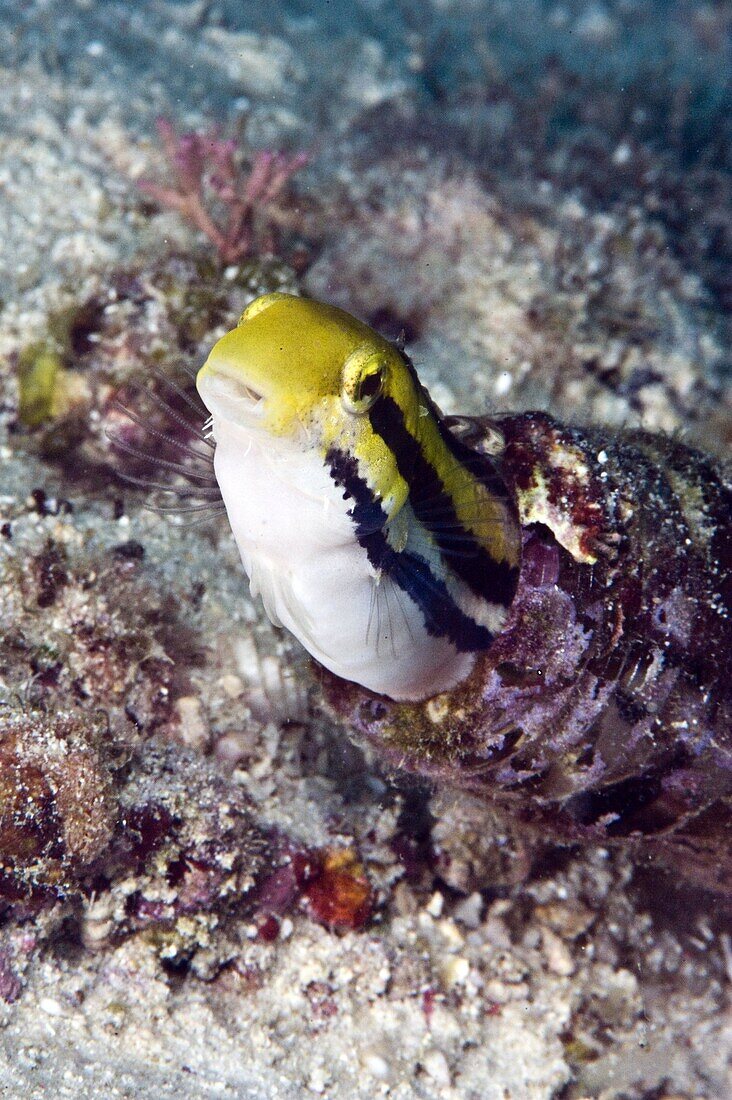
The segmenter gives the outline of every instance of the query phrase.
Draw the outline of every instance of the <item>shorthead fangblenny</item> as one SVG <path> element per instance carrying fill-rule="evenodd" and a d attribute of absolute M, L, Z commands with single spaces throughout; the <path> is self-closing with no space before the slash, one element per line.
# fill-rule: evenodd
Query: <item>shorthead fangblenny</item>
<path fill-rule="evenodd" d="M 198 390 L 211 415 L 215 472 L 246 571 L 273 622 L 286 626 L 324 667 L 325 696 L 358 737 L 367 738 L 400 766 L 468 787 L 561 842 L 642 843 L 646 854 L 671 863 L 708 887 L 732 893 L 732 488 L 710 459 L 672 439 L 636 431 L 621 433 L 567 426 L 537 412 L 479 418 L 444 418 L 432 402 L 404 351 L 338 308 L 281 293 L 254 300 L 234 330 L 219 340 L 198 376 Z"/>

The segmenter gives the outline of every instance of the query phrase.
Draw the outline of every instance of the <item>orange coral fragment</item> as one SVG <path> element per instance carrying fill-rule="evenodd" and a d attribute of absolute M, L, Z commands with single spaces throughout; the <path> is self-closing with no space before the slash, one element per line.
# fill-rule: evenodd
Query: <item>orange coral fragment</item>
<path fill-rule="evenodd" d="M 314 869 L 314 873 L 303 892 L 306 906 L 311 916 L 331 929 L 360 929 L 368 922 L 373 910 L 374 896 L 363 865 L 354 851 L 347 848 L 324 849 L 319 855 L 320 866 Z"/>

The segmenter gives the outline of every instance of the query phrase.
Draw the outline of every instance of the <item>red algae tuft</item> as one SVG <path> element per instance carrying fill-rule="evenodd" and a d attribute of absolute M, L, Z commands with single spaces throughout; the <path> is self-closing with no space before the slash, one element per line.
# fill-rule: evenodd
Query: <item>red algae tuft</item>
<path fill-rule="evenodd" d="M 227 264 L 237 263 L 250 256 L 277 252 L 278 229 L 284 220 L 283 202 L 288 182 L 308 161 L 307 153 L 287 154 L 265 150 L 253 152 L 248 169 L 238 160 L 236 142 L 222 139 L 216 132 L 177 134 L 170 120 L 161 118 L 156 124 L 173 177 L 172 187 L 145 180 L 139 185 L 154 201 L 167 208 L 175 210 L 204 234 L 215 247 L 222 261 Z M 213 209 L 217 205 L 224 214 L 217 220 Z"/>

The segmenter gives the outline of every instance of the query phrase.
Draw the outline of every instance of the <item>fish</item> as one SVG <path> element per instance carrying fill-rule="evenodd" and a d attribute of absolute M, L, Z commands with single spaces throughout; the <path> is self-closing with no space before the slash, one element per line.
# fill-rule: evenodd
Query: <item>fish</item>
<path fill-rule="evenodd" d="M 236 328 L 219 340 L 196 378 L 198 391 L 211 416 L 210 431 L 215 444 L 214 469 L 253 595 L 260 595 L 272 623 L 285 626 L 322 665 L 338 676 L 397 700 L 418 700 L 452 688 L 471 672 L 476 654 L 488 648 L 501 629 L 517 587 L 522 546 L 516 504 L 490 459 L 473 451 L 450 432 L 404 351 L 340 309 L 294 295 L 271 293 L 251 302 Z"/>
<path fill-rule="evenodd" d="M 355 740 L 373 744 L 388 764 L 477 793 L 528 830 L 561 843 L 626 844 L 704 887 L 732 896 L 732 483 L 722 465 L 670 436 L 565 423 L 537 410 L 478 417 L 445 417 L 432 401 L 406 352 L 342 310 L 310 299 L 275 292 L 252 301 L 236 327 L 217 342 L 197 377 L 198 391 L 210 414 L 214 470 L 245 571 L 272 621 L 287 628 L 320 664 L 323 701 Z"/>

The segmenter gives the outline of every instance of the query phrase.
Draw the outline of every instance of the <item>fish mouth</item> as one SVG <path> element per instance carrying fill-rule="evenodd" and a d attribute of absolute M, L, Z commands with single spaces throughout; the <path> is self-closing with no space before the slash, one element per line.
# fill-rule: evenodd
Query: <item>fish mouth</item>
<path fill-rule="evenodd" d="M 236 392 L 236 399 L 244 411 L 250 414 L 257 415 L 261 415 L 264 399 L 264 395 L 249 384 L 237 381 L 234 385 Z"/>
<path fill-rule="evenodd" d="M 242 388 L 248 400 L 254 405 L 255 405 L 263 399 L 263 395 L 255 390 L 255 389 L 248 384 L 244 383 Z"/>
<path fill-rule="evenodd" d="M 265 395 L 248 382 L 218 371 L 205 370 L 200 373 L 197 383 L 200 396 L 211 414 L 221 417 L 245 427 L 261 427 L 266 405 Z"/>

